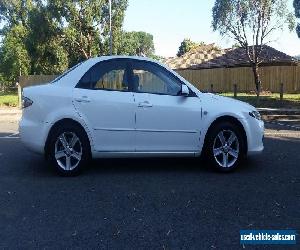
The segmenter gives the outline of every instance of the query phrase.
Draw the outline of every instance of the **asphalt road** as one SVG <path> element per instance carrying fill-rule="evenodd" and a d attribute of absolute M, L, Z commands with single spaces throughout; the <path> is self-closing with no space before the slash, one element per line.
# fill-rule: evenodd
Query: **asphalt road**
<path fill-rule="evenodd" d="M 263 154 L 249 159 L 243 166 L 234 173 L 222 174 L 212 171 L 206 164 L 195 159 L 144 159 L 100 160 L 94 161 L 81 176 L 70 178 L 59 177 L 45 163 L 43 158 L 24 149 L 16 133 L 17 124 L 13 122 L 1 122 L 0 127 L 0 248 L 11 248 L 32 249 L 36 248 L 55 249 L 87 248 L 112 249 L 225 249 L 254 248 L 247 246 L 241 246 L 239 242 L 239 229 L 293 229 L 300 230 L 300 129 L 279 125 L 268 126 L 266 133 L 265 150 Z M 275 247 L 275 249 L 299 249 L 299 235 L 297 235 L 298 246 L 286 247 Z M 274 249 L 274 246 L 262 248 Z"/>

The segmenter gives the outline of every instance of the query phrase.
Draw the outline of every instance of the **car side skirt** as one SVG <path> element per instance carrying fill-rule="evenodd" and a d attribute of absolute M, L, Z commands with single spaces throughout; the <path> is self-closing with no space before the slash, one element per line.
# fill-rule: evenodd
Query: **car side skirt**
<path fill-rule="evenodd" d="M 159 158 L 178 157 L 196 157 L 200 156 L 200 152 L 135 152 L 105 152 L 93 151 L 92 154 L 93 158 Z"/>

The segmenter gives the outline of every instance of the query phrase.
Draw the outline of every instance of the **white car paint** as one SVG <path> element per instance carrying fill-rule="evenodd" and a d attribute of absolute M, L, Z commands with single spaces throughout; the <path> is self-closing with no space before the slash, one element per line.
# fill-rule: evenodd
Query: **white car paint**
<path fill-rule="evenodd" d="M 136 115 L 136 151 L 169 152 L 196 152 L 199 147 L 199 139 L 200 135 L 201 121 L 199 118 L 201 110 L 198 109 L 200 102 L 199 97 L 192 97 L 188 98 L 181 96 L 170 96 L 142 93 L 133 93 L 137 104 Z"/>
<path fill-rule="evenodd" d="M 253 106 L 233 99 L 201 92 L 178 74 L 160 63 L 145 58 L 117 56 L 113 57 L 102 57 L 90 59 L 81 64 L 72 71 L 56 81 L 45 85 L 25 88 L 22 95 L 34 101 L 32 105 L 24 109 L 19 129 L 22 141 L 29 148 L 38 153 L 44 154 L 45 145 L 49 132 L 53 125 L 60 120 L 68 118 L 80 123 L 85 130 L 89 138 L 93 157 L 127 157 L 160 156 L 199 156 L 201 152 L 208 129 L 213 122 L 220 117 L 229 116 L 237 119 L 242 125 L 246 133 L 248 154 L 260 153 L 263 149 L 263 141 L 264 125 L 262 121 L 251 117 L 248 112 L 257 111 Z M 127 92 L 83 89 L 75 88 L 80 79 L 91 67 L 100 62 L 118 58 L 136 60 L 155 63 L 166 69 L 180 79 L 196 95 L 193 97 L 161 95 L 146 93 Z"/>

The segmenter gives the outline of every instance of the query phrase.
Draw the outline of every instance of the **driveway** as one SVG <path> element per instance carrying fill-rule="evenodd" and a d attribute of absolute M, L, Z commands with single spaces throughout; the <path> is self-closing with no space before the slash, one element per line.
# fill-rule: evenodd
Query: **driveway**
<path fill-rule="evenodd" d="M 243 166 L 234 173 L 226 174 L 216 173 L 196 159 L 143 159 L 101 160 L 93 161 L 81 176 L 70 178 L 58 177 L 45 162 L 42 156 L 36 155 L 23 148 L 17 133 L 17 123 L 13 121 L 1 121 L 0 129 L 0 248 L 69 248 L 134 249 L 228 249 L 241 248 L 239 241 L 239 229 L 300 229 L 300 173 L 299 169 L 300 155 L 300 130 L 282 125 L 267 124 L 264 154 L 249 159 Z"/>

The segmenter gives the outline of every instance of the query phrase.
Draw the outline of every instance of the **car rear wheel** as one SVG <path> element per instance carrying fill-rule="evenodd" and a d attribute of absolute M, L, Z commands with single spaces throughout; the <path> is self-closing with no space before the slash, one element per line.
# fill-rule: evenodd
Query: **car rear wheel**
<path fill-rule="evenodd" d="M 208 159 L 211 164 L 218 170 L 224 172 L 229 172 L 235 169 L 239 165 L 243 158 L 245 154 L 245 143 L 240 128 L 234 124 L 229 122 L 224 122 L 218 124 L 212 128 L 209 132 L 205 147 L 205 155 Z"/>
<path fill-rule="evenodd" d="M 54 167 L 61 175 L 68 176 L 72 176 L 78 174 L 86 164 L 90 157 L 89 142 L 85 134 L 80 127 L 70 124 L 57 129 L 53 134 L 50 141 L 50 157 L 51 163 Z"/>

